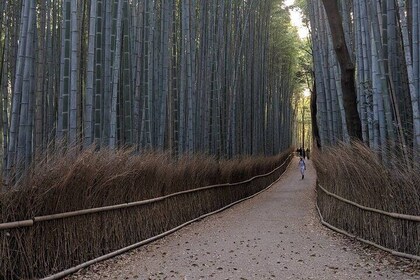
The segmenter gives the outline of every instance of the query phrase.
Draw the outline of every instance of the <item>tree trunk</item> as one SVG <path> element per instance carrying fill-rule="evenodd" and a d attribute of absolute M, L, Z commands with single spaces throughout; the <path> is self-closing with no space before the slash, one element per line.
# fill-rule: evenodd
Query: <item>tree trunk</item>
<path fill-rule="evenodd" d="M 405 0 L 398 0 L 398 7 L 400 19 L 400 25 L 404 50 L 408 79 L 409 89 L 411 100 L 412 109 L 413 117 L 413 155 L 417 160 L 420 156 L 420 115 L 419 100 L 418 93 L 419 89 L 415 87 L 414 77 L 413 72 L 413 68 L 409 34 L 408 30 L 405 4 Z"/>
<path fill-rule="evenodd" d="M 321 143 L 320 138 L 318 125 L 317 118 L 317 104 L 316 106 L 317 92 L 316 83 L 314 82 L 312 91 L 311 92 L 311 98 L 310 102 L 311 112 L 312 132 L 313 137 L 318 148 L 321 148 Z"/>
<path fill-rule="evenodd" d="M 87 70 L 86 71 L 87 76 L 86 79 L 86 91 L 84 125 L 84 146 L 85 148 L 92 144 L 93 140 L 93 120 L 92 122 L 93 114 L 94 76 L 95 62 L 95 50 L 96 28 L 97 6 L 97 0 L 91 0 L 90 13 L 89 33 L 88 42 Z"/>
<path fill-rule="evenodd" d="M 122 0 L 118 0 L 117 14 L 116 31 L 115 51 L 114 55 L 112 83 L 113 87 L 112 87 L 110 119 L 110 128 L 109 147 L 115 150 L 117 142 L 116 143 L 117 137 L 117 103 L 119 84 L 120 73 L 121 57 L 121 53 L 122 21 Z"/>
<path fill-rule="evenodd" d="M 78 103 L 78 97 L 82 95 L 79 91 L 79 74 L 80 70 L 79 55 L 79 49 L 80 43 L 79 32 L 78 5 L 78 1 L 72 0 L 71 3 L 71 55 L 70 62 L 71 66 L 70 83 L 70 104 L 69 127 L 69 145 L 77 145 L 77 135 Z"/>
<path fill-rule="evenodd" d="M 338 5 L 336 0 L 321 0 L 323 1 L 329 24 L 331 31 L 334 47 L 341 69 L 342 76 L 341 76 L 343 96 L 343 104 L 345 109 L 349 135 L 353 139 L 363 141 L 362 136 L 361 121 L 357 109 L 357 95 L 355 85 L 355 68 L 345 41 L 345 37 Z"/>
<path fill-rule="evenodd" d="M 26 56 L 25 52 L 28 41 L 28 31 L 29 19 L 31 11 L 30 6 L 30 0 L 26 0 L 23 5 L 21 19 L 19 38 L 18 53 L 16 71 L 13 90 L 11 120 L 9 136 L 9 142 L 7 163 L 5 180 L 6 184 L 9 184 L 9 178 L 11 171 L 15 168 L 16 160 L 16 149 L 18 145 L 19 135 L 20 112 L 22 95 L 22 90 L 24 71 Z"/>

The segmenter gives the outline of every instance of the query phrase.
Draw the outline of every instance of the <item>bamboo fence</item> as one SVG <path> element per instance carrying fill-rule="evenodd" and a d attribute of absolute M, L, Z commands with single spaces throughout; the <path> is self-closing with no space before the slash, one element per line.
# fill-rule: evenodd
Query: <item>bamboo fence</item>
<path fill-rule="evenodd" d="M 289 155 L 283 164 L 266 174 L 256 176 L 248 180 L 236 183 L 214 185 L 180 192 L 152 199 L 116 205 L 35 217 L 31 219 L 0 224 L 0 255 L 5 257 L 0 258 L 0 279 L 26 279 L 41 278 L 95 259 L 101 259 L 100 257 L 137 244 L 174 229 L 193 220 L 252 196 L 265 189 L 279 178 L 284 173 L 293 156 Z"/>
<path fill-rule="evenodd" d="M 383 250 L 395 255 L 416 260 L 420 260 L 420 216 L 409 215 L 389 212 L 364 206 L 339 196 L 330 192 L 317 183 L 317 206 L 321 221 L 324 225 L 336 231 Z"/>

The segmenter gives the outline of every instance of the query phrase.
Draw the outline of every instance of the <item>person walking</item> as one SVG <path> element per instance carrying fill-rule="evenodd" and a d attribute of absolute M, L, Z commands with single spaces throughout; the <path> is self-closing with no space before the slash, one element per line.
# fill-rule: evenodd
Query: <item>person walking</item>
<path fill-rule="evenodd" d="M 300 160 L 298 164 L 302 177 L 303 180 L 304 178 L 304 173 L 306 169 L 306 165 L 304 160 L 301 156 L 300 159 Z"/>

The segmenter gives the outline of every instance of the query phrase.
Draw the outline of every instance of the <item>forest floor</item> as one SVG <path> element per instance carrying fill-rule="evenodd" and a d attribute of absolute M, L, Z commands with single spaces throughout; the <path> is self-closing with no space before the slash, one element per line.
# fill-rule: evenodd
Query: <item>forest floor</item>
<path fill-rule="evenodd" d="M 321 225 L 315 207 L 315 188 L 316 174 L 311 161 L 306 162 L 308 169 L 304 180 L 301 180 L 295 158 L 288 170 L 276 184 L 268 190 L 254 198 L 184 228 L 171 235 L 131 252 L 89 267 L 66 279 L 195 279 L 371 279 L 420 279 L 420 264 L 390 255 L 331 231 Z"/>

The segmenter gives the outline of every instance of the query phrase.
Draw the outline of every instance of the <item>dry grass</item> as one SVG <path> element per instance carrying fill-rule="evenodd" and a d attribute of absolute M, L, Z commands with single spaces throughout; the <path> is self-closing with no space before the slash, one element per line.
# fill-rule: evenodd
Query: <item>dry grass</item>
<path fill-rule="evenodd" d="M 0 204 L 1 210 L 0 223 L 29 219 L 38 216 L 124 203 L 158 197 L 172 193 L 220 183 L 243 181 L 253 176 L 269 172 L 286 160 L 289 151 L 274 157 L 251 157 L 221 161 L 203 156 L 186 157 L 175 160 L 165 154 L 150 153 L 140 156 L 135 155 L 130 151 L 98 151 L 88 150 L 78 154 L 73 152 L 61 153 L 40 163 L 34 168 L 18 190 L 4 193 L 0 196 Z M 29 228 L 0 231 L 0 279 L 33 278 L 41 277 L 145 239 L 206 213 L 222 207 L 237 200 L 259 191 L 276 179 L 285 170 L 281 169 L 270 176 L 256 180 L 248 184 L 234 187 L 220 188 L 174 197 L 168 200 L 144 206 L 41 223 Z"/>
<path fill-rule="evenodd" d="M 347 199 L 365 206 L 391 212 L 420 216 L 420 167 L 418 161 L 412 166 L 406 166 L 403 160 L 395 157 L 383 164 L 372 150 L 360 143 L 354 143 L 352 146 L 341 144 L 336 147 L 325 149 L 322 153 L 316 152 L 314 157 L 319 183 L 329 191 Z M 322 191 L 318 191 L 318 205 L 326 221 L 353 234 L 372 241 L 391 249 L 411 254 L 420 255 L 420 247 L 419 243 L 420 231 L 419 223 L 394 219 L 378 214 L 367 212 L 325 195 Z"/>
<path fill-rule="evenodd" d="M 5 222 L 29 219 L 36 216 L 65 212 L 142 200 L 161 196 L 180 191 L 187 190 L 209 185 L 242 181 L 257 175 L 266 173 L 274 169 L 282 161 L 287 153 L 271 157 L 245 157 L 236 159 L 219 161 L 214 158 L 198 155 L 191 157 L 186 156 L 176 160 L 171 158 L 168 154 L 156 153 L 149 153 L 141 156 L 135 155 L 130 151 L 110 151 L 104 150 L 97 152 L 88 149 L 77 156 L 73 156 L 73 151 L 57 155 L 38 164 L 31 172 L 27 179 L 14 191 L 2 194 L 1 199 L 4 209 L 0 218 L 0 222 Z"/>

